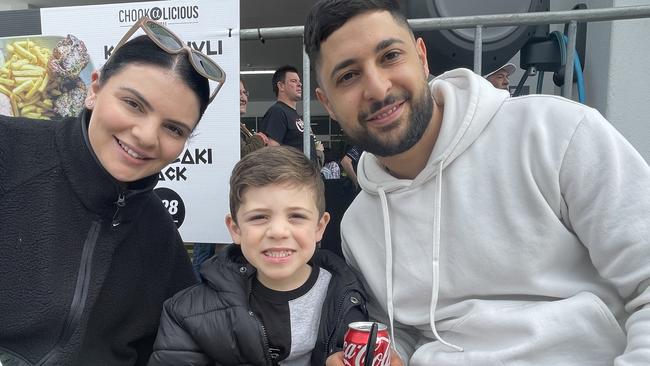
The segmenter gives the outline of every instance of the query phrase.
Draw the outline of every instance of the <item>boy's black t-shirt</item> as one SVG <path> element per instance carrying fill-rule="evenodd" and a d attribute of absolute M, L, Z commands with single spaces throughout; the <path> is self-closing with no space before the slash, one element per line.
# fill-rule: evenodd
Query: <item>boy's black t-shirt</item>
<path fill-rule="evenodd" d="M 252 282 L 251 307 L 253 311 L 261 320 L 264 326 L 268 342 L 273 365 L 277 365 L 280 361 L 290 358 L 294 360 L 302 360 L 302 364 L 308 365 L 317 336 L 322 305 L 325 299 L 331 275 L 327 270 L 312 266 L 311 274 L 305 283 L 297 289 L 290 291 L 278 291 L 267 288 L 256 279 Z"/>

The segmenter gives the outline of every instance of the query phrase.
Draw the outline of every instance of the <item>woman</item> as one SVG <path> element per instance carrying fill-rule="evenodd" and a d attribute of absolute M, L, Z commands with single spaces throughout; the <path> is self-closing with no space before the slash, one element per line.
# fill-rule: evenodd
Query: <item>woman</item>
<path fill-rule="evenodd" d="M 240 121 L 240 157 L 244 157 L 244 156 L 267 145 L 268 139 L 265 135 L 259 132 L 254 133 L 249 130 L 244 123 Z M 240 116 L 243 117 L 247 110 L 247 108 L 249 93 L 246 89 L 242 79 L 240 79 Z"/>
<path fill-rule="evenodd" d="M 153 192 L 159 171 L 178 156 L 218 88 L 211 93 L 207 76 L 222 83 L 226 77 L 216 64 L 206 66 L 203 57 L 192 52 L 164 28 L 146 20 L 136 24 L 119 44 L 101 71 L 93 73 L 84 111 L 76 118 L 46 122 L 20 118 L 0 117 L 0 361 L 5 365 L 124 365 L 145 364 L 150 354 L 164 300 L 195 281 L 187 254 L 171 217 Z M 141 26 L 147 34 L 124 43 Z M 180 44 L 171 49 L 169 39 Z"/>

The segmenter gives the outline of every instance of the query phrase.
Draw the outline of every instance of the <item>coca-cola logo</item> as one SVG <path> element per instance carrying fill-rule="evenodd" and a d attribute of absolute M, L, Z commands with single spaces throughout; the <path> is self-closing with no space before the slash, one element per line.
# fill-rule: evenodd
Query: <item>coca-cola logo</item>
<path fill-rule="evenodd" d="M 367 347 L 365 344 L 361 345 L 362 344 L 351 343 L 345 342 L 343 351 L 344 353 L 344 366 L 363 366 L 365 363 L 365 358 Z M 390 366 L 390 348 L 389 346 L 390 342 L 388 337 L 377 337 L 373 359 L 371 365 L 374 366 Z"/>

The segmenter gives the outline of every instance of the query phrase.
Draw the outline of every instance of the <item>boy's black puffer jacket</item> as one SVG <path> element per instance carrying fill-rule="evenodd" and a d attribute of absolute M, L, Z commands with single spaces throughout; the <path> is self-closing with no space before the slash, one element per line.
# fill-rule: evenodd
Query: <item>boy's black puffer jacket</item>
<path fill-rule="evenodd" d="M 261 323 L 251 310 L 249 301 L 255 269 L 245 261 L 238 246 L 232 245 L 220 254 L 205 262 L 201 268 L 202 283 L 183 290 L 165 303 L 158 334 L 149 365 L 271 365 L 267 340 Z M 349 322 L 367 320 L 366 297 L 359 281 L 343 260 L 330 252 L 317 250 L 310 264 L 326 269 L 332 274 L 326 299 L 323 305 L 316 346 L 312 353 L 311 366 L 324 365 L 328 355 L 342 349 L 343 337 Z"/>

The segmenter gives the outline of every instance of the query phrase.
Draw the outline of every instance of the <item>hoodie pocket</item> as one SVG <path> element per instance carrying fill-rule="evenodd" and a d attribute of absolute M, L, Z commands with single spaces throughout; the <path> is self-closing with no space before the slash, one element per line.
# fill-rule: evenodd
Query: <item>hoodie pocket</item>
<path fill-rule="evenodd" d="M 506 365 L 529 366 L 538 365 L 589 366 L 611 366 L 615 358 L 623 352 L 626 342 L 625 334 L 609 309 L 598 297 L 591 293 L 583 292 L 566 299 L 555 301 L 528 301 L 470 300 L 457 308 L 465 312 L 457 314 L 458 322 L 440 334 L 444 339 L 465 348 L 463 352 L 453 352 L 436 342 L 430 342 L 423 345 L 413 355 L 410 362 L 411 366 L 435 365 L 440 366 L 455 365 L 474 366 Z"/>

